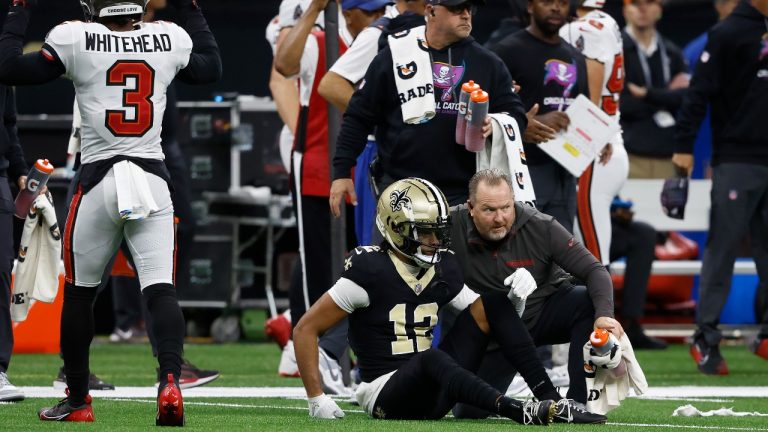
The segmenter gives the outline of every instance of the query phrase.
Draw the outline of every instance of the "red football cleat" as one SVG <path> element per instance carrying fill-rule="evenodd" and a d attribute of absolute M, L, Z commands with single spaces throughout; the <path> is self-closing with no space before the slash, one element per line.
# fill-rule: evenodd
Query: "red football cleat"
<path fill-rule="evenodd" d="M 703 338 L 696 338 L 690 348 L 690 353 L 696 363 L 700 372 L 710 375 L 728 375 L 729 373 L 727 365 L 725 360 L 720 353 L 718 345 L 708 346 Z"/>
<path fill-rule="evenodd" d="M 265 323 L 265 334 L 279 345 L 281 349 L 285 346 L 290 339 L 291 333 L 291 323 L 284 314 L 281 314 L 269 319 Z"/>
<path fill-rule="evenodd" d="M 158 411 L 156 418 L 156 426 L 184 426 L 185 422 L 182 394 L 175 382 L 172 374 L 167 374 L 167 385 L 161 390 L 157 400 Z"/>
<path fill-rule="evenodd" d="M 82 422 L 94 422 L 94 415 L 91 404 L 92 400 L 91 396 L 87 394 L 84 405 L 77 407 L 73 407 L 68 404 L 68 398 L 65 398 L 59 401 L 55 406 L 47 408 L 43 408 L 38 411 L 39 419 L 45 421 L 59 421 Z"/>
<path fill-rule="evenodd" d="M 768 338 L 761 339 L 757 339 L 751 344 L 750 349 L 753 353 L 762 358 L 768 361 Z"/>

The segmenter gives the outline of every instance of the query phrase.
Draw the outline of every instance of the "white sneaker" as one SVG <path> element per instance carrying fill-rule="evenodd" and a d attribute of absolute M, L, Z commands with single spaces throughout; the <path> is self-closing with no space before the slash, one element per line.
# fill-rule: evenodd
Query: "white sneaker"
<path fill-rule="evenodd" d="M 321 348 L 319 350 L 319 367 L 321 375 L 323 391 L 327 394 L 332 395 L 348 396 L 351 394 L 351 390 L 345 386 L 342 377 L 342 370 L 338 362 L 331 357 Z"/>
<path fill-rule="evenodd" d="M 294 349 L 294 344 L 292 340 L 289 340 L 283 348 L 278 368 L 278 374 L 283 377 L 300 377 Z"/>
<path fill-rule="evenodd" d="M 25 397 L 21 390 L 9 382 L 6 372 L 0 372 L 0 402 L 9 402 L 22 401 Z"/>
<path fill-rule="evenodd" d="M 133 331 L 129 328 L 128 330 L 124 331 L 119 328 L 115 328 L 113 332 L 109 337 L 109 341 L 114 343 L 125 342 L 129 341 L 133 335 Z"/>

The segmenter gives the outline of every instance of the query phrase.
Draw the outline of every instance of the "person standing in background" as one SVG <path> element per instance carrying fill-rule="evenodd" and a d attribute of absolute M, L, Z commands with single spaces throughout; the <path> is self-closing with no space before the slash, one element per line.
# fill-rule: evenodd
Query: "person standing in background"
<path fill-rule="evenodd" d="M 712 133 L 710 124 L 711 120 L 711 116 L 709 110 L 701 125 L 694 146 L 694 152 L 697 156 L 697 162 L 694 167 L 692 174 L 692 178 L 711 178 L 711 173 L 708 168 L 711 160 L 711 153 Z M 691 73 L 695 70 L 696 66 L 708 40 L 708 35 L 709 29 L 683 47 L 683 53 Z M 731 14 L 733 10 L 741 0 L 713 0 L 713 4 L 718 16 L 718 21 L 721 21 Z"/>
<path fill-rule="evenodd" d="M 25 395 L 9 381 L 7 373 L 13 349 L 13 327 L 10 314 L 11 294 L 11 274 L 16 254 L 14 248 L 13 221 L 15 208 L 14 199 L 11 194 L 10 183 L 16 184 L 21 191 L 26 185 L 26 175 L 28 171 L 17 132 L 15 95 L 12 87 L 8 87 L 0 84 L 0 139 L 0 402 L 22 401 Z"/>
<path fill-rule="evenodd" d="M 730 16 L 715 26 L 711 31 L 680 112 L 672 161 L 678 169 L 690 175 L 694 164 L 693 145 L 708 104 L 712 114 L 712 178 L 710 228 L 702 264 L 697 313 L 697 326 L 690 352 L 700 372 L 715 375 L 728 375 L 728 365 L 718 349 L 722 335 L 718 328 L 720 316 L 729 295 L 736 256 L 743 236 L 748 233 L 759 279 L 757 298 L 762 300 L 757 312 L 760 330 L 750 349 L 757 355 L 768 360 L 768 303 L 764 299 L 768 298 L 768 125 L 765 114 L 768 110 L 768 0 L 747 0 L 739 4 Z"/>
<path fill-rule="evenodd" d="M 573 225 L 576 214 L 576 180 L 568 171 L 539 148 L 538 144 L 553 138 L 555 133 L 566 129 L 570 121 L 565 111 L 580 93 L 589 96 L 586 66 L 584 56 L 560 37 L 559 30 L 565 24 L 569 8 L 569 0 L 528 0 L 528 11 L 531 16 L 531 24 L 524 30 L 508 36 L 491 48 L 504 62 L 516 84 L 520 85 L 520 96 L 526 109 L 538 113 L 533 117 L 538 121 L 526 127 L 523 138 L 525 154 L 532 182 L 536 192 L 536 205 L 539 210 L 554 217 L 569 232 L 573 232 Z"/>
<path fill-rule="evenodd" d="M 662 14 L 661 0 L 625 0 L 623 11 L 627 24 L 622 35 L 623 39 L 626 77 L 626 84 L 621 96 L 621 122 L 625 146 L 629 155 L 629 178 L 671 178 L 677 174 L 669 159 L 673 150 L 675 118 L 688 84 L 689 77 L 686 64 L 681 52 L 675 45 L 656 30 L 656 25 Z"/>

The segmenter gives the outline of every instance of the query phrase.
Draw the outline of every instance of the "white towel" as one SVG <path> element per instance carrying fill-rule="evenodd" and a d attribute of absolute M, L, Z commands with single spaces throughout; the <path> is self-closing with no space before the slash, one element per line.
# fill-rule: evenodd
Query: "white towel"
<path fill-rule="evenodd" d="M 137 165 L 129 161 L 121 161 L 114 165 L 113 168 L 117 193 L 118 211 L 122 219 L 133 220 L 142 219 L 146 217 L 152 212 L 159 209 L 154 199 L 143 169 Z"/>
<path fill-rule="evenodd" d="M 392 54 L 395 81 L 401 105 L 403 121 L 408 124 L 418 124 L 427 122 L 435 116 L 436 104 L 434 98 L 434 88 L 431 61 L 426 42 L 425 31 L 424 25 L 387 36 Z M 367 83 L 371 85 L 378 85 L 378 83 Z"/>
<path fill-rule="evenodd" d="M 492 168 L 498 169 L 512 177 L 515 197 L 516 201 L 528 203 L 535 207 L 536 198 L 533 184 L 529 172 L 523 148 L 522 137 L 517 121 L 512 117 L 506 114 L 495 113 L 489 115 L 492 121 L 493 133 L 486 141 L 485 150 L 476 153 L 476 171 Z"/>
<path fill-rule="evenodd" d="M 27 216 L 21 238 L 18 263 L 15 273 L 11 309 L 11 317 L 13 321 L 20 322 L 26 319 L 32 299 L 50 303 L 54 301 L 58 292 L 59 280 L 59 262 L 61 254 L 61 236 L 55 212 L 50 194 L 38 196 L 33 203 L 33 211 Z"/>
<path fill-rule="evenodd" d="M 617 378 L 609 369 L 597 368 L 594 378 L 587 378 L 587 388 L 588 394 L 587 409 L 593 413 L 604 414 L 618 407 L 628 395 L 631 387 L 638 396 L 645 393 L 649 388 L 644 374 L 636 358 L 629 338 L 625 334 L 618 340 L 622 350 L 622 358 L 626 366 L 627 373 Z"/>

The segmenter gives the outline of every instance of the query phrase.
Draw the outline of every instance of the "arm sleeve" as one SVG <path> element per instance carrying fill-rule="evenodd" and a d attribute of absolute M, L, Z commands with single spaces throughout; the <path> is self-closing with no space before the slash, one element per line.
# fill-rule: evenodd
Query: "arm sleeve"
<path fill-rule="evenodd" d="M 473 291 L 468 287 L 464 285 L 460 292 L 445 306 L 447 309 L 457 313 L 462 311 L 472 304 L 476 299 L 480 297 L 477 293 Z"/>
<path fill-rule="evenodd" d="M 721 43 L 716 33 L 710 33 L 707 44 L 698 62 L 689 87 L 686 93 L 677 118 L 674 151 L 678 153 L 687 153 L 692 154 L 695 140 L 700 126 L 705 116 L 710 98 L 715 94 L 720 86 L 721 76 L 720 68 L 724 61 L 724 50 L 721 50 Z"/>
<path fill-rule="evenodd" d="M 373 131 L 378 119 L 386 114 L 382 112 L 382 106 L 386 105 L 387 91 L 390 87 L 389 82 L 394 81 L 390 48 L 386 48 L 376 56 L 371 64 L 359 89 L 354 92 L 344 116 L 336 147 L 336 151 L 333 160 L 333 180 L 344 178 L 351 178 L 351 169 L 355 166 L 357 158 L 364 148 L 367 142 L 367 136 Z"/>
<path fill-rule="evenodd" d="M 19 6 L 13 6 L 6 19 L 0 39 L 0 82 L 11 85 L 41 84 L 52 80 L 64 74 L 66 70 L 59 56 L 47 42 L 42 51 L 27 54 L 23 54 L 24 39 L 29 19 L 29 11 Z M 62 26 L 57 26 L 55 30 Z"/>
<path fill-rule="evenodd" d="M 218 45 L 200 9 L 192 5 L 181 10 L 179 23 L 189 35 L 192 43 L 192 51 L 187 64 L 177 75 L 180 80 L 188 84 L 208 84 L 218 81 L 223 73 L 220 53 Z"/>
<path fill-rule="evenodd" d="M 613 286 L 609 273 L 599 261 L 561 225 L 553 219 L 550 223 L 549 231 L 550 235 L 549 240 L 554 262 L 567 272 L 586 282 L 587 291 L 592 301 L 595 311 L 595 318 L 603 316 L 614 317 Z"/>
<path fill-rule="evenodd" d="M 23 152 L 18 137 L 16 119 L 16 110 L 15 97 L 13 89 L 9 87 L 6 92 L 5 108 L 3 122 L 9 138 L 9 147 L 6 153 L 6 158 L 9 162 L 8 175 L 15 183 L 19 177 L 28 174 L 28 168 L 25 162 Z"/>
<path fill-rule="evenodd" d="M 513 91 L 512 78 L 508 69 L 504 63 L 497 55 L 493 55 L 492 60 L 493 64 L 491 66 L 494 72 L 494 79 L 495 87 L 493 91 L 490 95 L 491 106 L 489 108 L 489 113 L 507 113 L 517 120 L 520 130 L 523 131 L 527 128 L 527 119 L 525 107 L 519 95 Z"/>
<path fill-rule="evenodd" d="M 328 293 L 336 304 L 343 310 L 348 313 L 352 313 L 355 309 L 364 308 L 370 305 L 370 299 L 368 293 L 360 286 L 356 283 L 346 278 L 342 277 L 329 289 Z"/>

